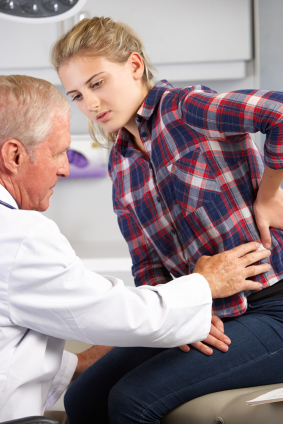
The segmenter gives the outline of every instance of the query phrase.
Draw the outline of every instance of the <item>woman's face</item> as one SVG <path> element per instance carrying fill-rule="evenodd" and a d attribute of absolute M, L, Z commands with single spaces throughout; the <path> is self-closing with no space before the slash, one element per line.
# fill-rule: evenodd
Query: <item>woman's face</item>
<path fill-rule="evenodd" d="M 134 119 L 136 113 L 147 94 L 147 90 L 144 86 L 142 79 L 143 71 L 143 64 L 139 55 L 133 52 L 126 63 L 122 64 L 114 63 L 109 61 L 103 57 L 76 57 L 71 59 L 68 63 L 61 66 L 59 70 L 59 75 L 67 93 L 77 105 L 80 110 L 90 119 L 108 132 L 116 132 L 122 127 L 130 126 Z"/>

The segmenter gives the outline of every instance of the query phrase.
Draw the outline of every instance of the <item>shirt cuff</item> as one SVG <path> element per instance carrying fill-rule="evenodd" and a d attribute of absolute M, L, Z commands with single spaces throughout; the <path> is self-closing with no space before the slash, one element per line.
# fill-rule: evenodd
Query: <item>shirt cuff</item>
<path fill-rule="evenodd" d="M 65 351 L 63 353 L 61 365 L 59 372 L 56 375 L 50 388 L 46 405 L 46 408 L 49 408 L 54 405 L 68 386 L 73 376 L 77 366 L 78 358 L 75 354 Z"/>
<path fill-rule="evenodd" d="M 198 273 L 194 273 L 187 275 L 176 278 L 169 283 L 181 284 L 185 284 L 187 288 L 187 290 L 191 290 L 191 286 L 189 289 L 187 285 L 188 284 L 194 284 L 195 287 L 197 287 L 197 293 L 204 302 L 212 302 L 212 296 L 210 287 L 205 277 Z"/>

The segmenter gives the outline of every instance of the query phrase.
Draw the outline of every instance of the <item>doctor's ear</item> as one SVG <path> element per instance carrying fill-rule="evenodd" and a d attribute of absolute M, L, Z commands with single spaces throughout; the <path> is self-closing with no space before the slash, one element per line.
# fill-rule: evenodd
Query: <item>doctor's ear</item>
<path fill-rule="evenodd" d="M 3 164 L 7 170 L 13 173 L 17 173 L 22 163 L 27 159 L 29 159 L 28 153 L 22 143 L 18 140 L 14 139 L 10 139 L 3 144 L 1 148 L 1 153 Z"/>

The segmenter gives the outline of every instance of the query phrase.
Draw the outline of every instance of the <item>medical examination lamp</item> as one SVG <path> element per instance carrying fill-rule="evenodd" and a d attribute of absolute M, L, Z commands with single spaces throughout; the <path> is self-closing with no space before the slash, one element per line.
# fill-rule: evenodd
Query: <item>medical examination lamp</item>
<path fill-rule="evenodd" d="M 87 0 L 0 0 L 0 18 L 2 18 L 17 22 L 38 23 L 62 21 L 71 17 L 78 13 L 85 4 Z"/>

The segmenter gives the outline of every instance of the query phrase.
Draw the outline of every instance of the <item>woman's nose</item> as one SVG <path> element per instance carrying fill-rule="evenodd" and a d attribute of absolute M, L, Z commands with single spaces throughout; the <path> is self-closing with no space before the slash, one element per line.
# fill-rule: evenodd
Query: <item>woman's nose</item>
<path fill-rule="evenodd" d="M 92 111 L 94 111 L 98 109 L 99 107 L 99 99 L 93 94 L 91 95 L 84 95 L 85 99 L 87 110 Z"/>

